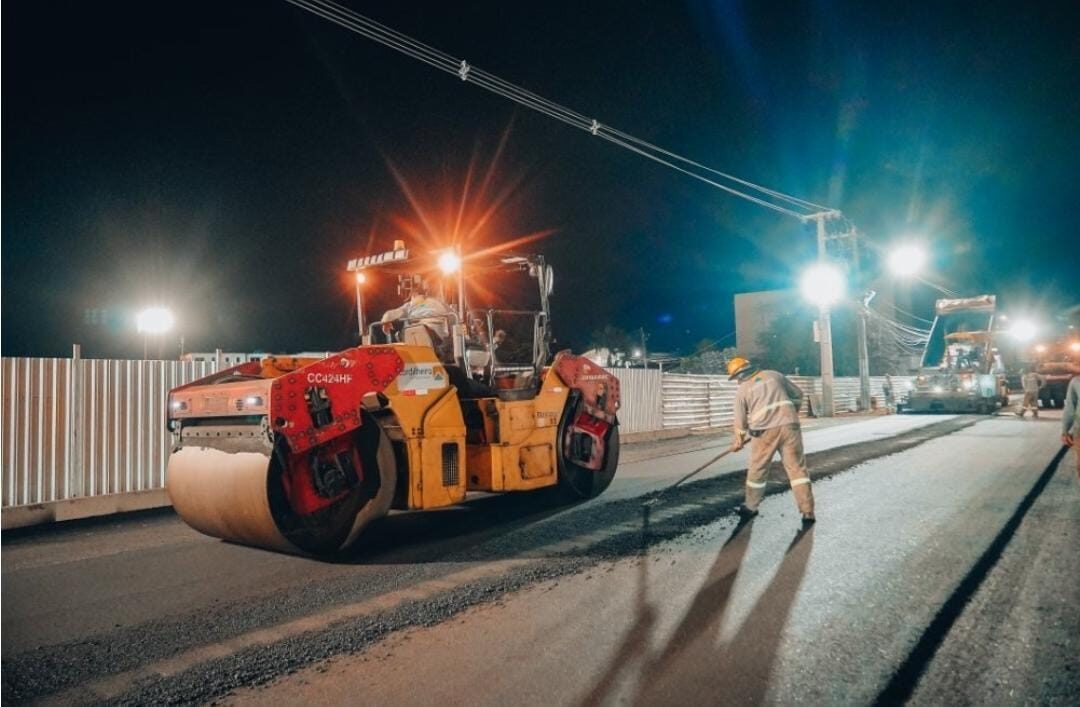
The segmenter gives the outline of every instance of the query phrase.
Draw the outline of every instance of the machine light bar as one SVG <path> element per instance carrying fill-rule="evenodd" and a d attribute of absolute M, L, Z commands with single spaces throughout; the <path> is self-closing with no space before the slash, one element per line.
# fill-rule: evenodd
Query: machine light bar
<path fill-rule="evenodd" d="M 360 258 L 355 258 L 348 261 L 347 271 L 352 272 L 365 268 L 390 263 L 402 262 L 409 260 L 409 251 L 406 249 L 399 249 Z"/>

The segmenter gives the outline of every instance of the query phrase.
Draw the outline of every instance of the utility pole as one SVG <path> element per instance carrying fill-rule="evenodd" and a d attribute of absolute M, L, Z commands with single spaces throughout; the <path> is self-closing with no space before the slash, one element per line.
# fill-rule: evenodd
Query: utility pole
<path fill-rule="evenodd" d="M 870 300 L 873 296 L 872 291 L 867 291 L 860 301 L 857 313 L 857 339 L 860 392 L 859 401 L 859 409 L 864 412 L 870 410 L 870 388 L 869 365 L 867 334 L 867 308 Z M 851 231 L 854 270 L 857 283 L 861 284 L 861 274 L 859 244 L 857 231 L 852 226 Z"/>
<path fill-rule="evenodd" d="M 860 303 L 857 319 L 858 355 L 860 390 L 860 397 L 859 408 L 863 411 L 868 411 L 870 407 L 870 388 L 867 331 L 867 315 L 866 310 L 867 302 L 864 298 Z"/>
<path fill-rule="evenodd" d="M 646 335 L 643 327 L 639 327 L 639 332 L 641 341 L 641 345 L 642 359 L 643 365 L 647 370 L 648 364 L 646 342 Z"/>
<path fill-rule="evenodd" d="M 819 328 L 822 393 L 822 408 L 819 416 L 830 417 L 834 415 L 833 391 L 834 379 L 830 310 L 828 304 L 820 304 L 818 322 Z M 827 260 L 827 241 L 825 220 L 829 213 L 816 214 L 817 230 L 818 255 L 819 263 L 824 264 Z"/>

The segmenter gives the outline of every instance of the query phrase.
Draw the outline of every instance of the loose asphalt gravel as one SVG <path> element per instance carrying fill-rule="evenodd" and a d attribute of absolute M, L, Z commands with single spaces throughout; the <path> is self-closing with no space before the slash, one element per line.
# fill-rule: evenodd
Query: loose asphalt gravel
<path fill-rule="evenodd" d="M 551 495 L 485 498 L 465 515 L 423 514 L 373 527 L 371 542 L 327 570 L 311 561 L 213 542 L 197 545 L 215 572 L 196 571 L 200 589 L 209 599 L 194 607 L 178 604 L 159 616 L 125 625 L 102 627 L 87 618 L 90 635 L 63 641 L 60 632 L 37 645 L 27 626 L 3 650 L 3 701 L 16 703 L 49 697 L 61 702 L 205 703 L 242 687 L 258 685 L 334 656 L 361 651 L 392 633 L 411 627 L 436 625 L 469 609 L 550 579 L 577 574 L 604 561 L 633 556 L 648 547 L 683 536 L 731 511 L 742 498 L 742 475 L 729 474 L 689 482 L 671 491 L 651 510 L 647 534 L 642 535 L 643 503 L 657 493 L 572 506 Z M 71 569 L 62 564 L 29 566 L 11 588 L 5 563 L 5 624 L 9 624 L 9 607 L 32 604 L 35 589 L 46 597 L 58 571 L 84 571 L 91 562 L 114 584 L 155 572 L 192 552 L 182 543 L 157 547 L 151 546 L 135 556 L 94 557 L 91 551 Z M 978 418 L 953 418 L 896 435 L 811 453 L 808 460 L 815 480 L 842 473 L 866 461 L 902 451 L 974 424 Z M 237 553 L 279 565 L 264 593 L 230 597 L 228 575 Z M 258 631 L 352 605 L 362 607 L 343 619 L 259 638 Z M 142 589 L 131 594 L 152 605 Z M 150 516 L 148 525 L 173 521 Z M 375 602 L 375 610 L 363 611 L 363 602 Z M 785 492 L 786 484 L 777 484 L 769 492 Z M 42 542 L 40 535 L 21 542 Z M 93 600 L 83 608 L 93 613 Z M 419 595 L 412 589 L 429 586 Z"/>

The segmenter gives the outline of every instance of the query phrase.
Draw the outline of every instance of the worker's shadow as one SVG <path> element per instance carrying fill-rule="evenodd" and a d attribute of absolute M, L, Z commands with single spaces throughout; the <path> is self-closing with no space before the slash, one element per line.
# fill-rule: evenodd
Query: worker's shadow
<path fill-rule="evenodd" d="M 583 705 L 601 704 L 617 684 L 619 676 L 632 666 L 640 655 L 644 660 L 638 679 L 638 692 L 634 699 L 637 704 L 758 703 L 763 701 L 788 615 L 796 597 L 813 544 L 812 529 L 799 532 L 789 546 L 777 574 L 760 597 L 737 635 L 726 645 L 718 646 L 720 631 L 737 577 L 750 543 L 752 522 L 740 522 L 722 547 L 689 608 L 662 650 L 649 656 L 649 638 L 656 619 L 656 609 L 645 600 L 647 557 L 642 557 L 635 622 L 628 630 L 606 669 L 582 701 Z"/>
<path fill-rule="evenodd" d="M 813 545 L 813 526 L 807 530 L 799 531 L 788 547 L 777 573 L 758 599 L 736 635 L 726 644 L 717 646 L 718 637 L 741 559 L 749 540 L 749 533 L 731 542 L 731 548 L 739 544 L 739 549 L 729 558 L 718 557 L 710 577 L 670 640 L 666 649 L 645 669 L 639 684 L 638 704 L 682 704 L 700 702 L 739 704 L 759 704 L 764 701 L 789 615 L 797 596 Z"/>

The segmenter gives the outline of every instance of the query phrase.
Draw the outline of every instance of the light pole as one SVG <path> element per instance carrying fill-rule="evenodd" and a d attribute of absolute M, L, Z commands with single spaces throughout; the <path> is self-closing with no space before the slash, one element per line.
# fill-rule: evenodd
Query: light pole
<path fill-rule="evenodd" d="M 845 287 L 843 274 L 838 267 L 822 259 L 805 270 L 799 283 L 803 297 L 817 305 L 819 310 L 818 324 L 821 362 L 822 395 L 821 416 L 828 417 L 834 415 L 833 394 L 834 377 L 830 317 L 830 306 L 843 297 Z"/>
<path fill-rule="evenodd" d="M 136 318 L 137 331 L 143 334 L 144 344 L 144 360 L 148 359 L 148 340 L 150 335 L 159 335 L 171 330 L 175 323 L 175 317 L 169 309 L 162 307 L 150 307 L 139 312 Z"/>
<path fill-rule="evenodd" d="M 355 275 L 355 291 L 357 311 L 359 336 L 361 345 L 365 344 L 365 333 L 363 309 L 362 290 L 362 286 L 366 281 L 366 276 L 363 271 L 357 271 Z"/>

